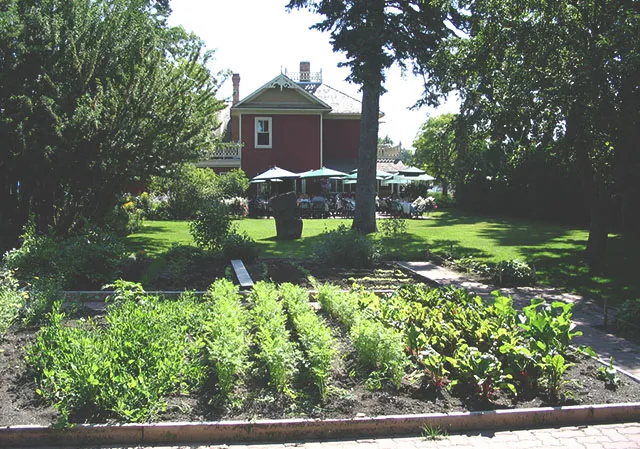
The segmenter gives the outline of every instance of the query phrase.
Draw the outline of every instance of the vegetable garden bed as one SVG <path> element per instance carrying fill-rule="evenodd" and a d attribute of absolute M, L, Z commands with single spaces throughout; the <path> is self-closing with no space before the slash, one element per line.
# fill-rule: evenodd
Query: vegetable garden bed
<path fill-rule="evenodd" d="M 64 316 L 55 310 L 48 325 L 40 329 L 13 328 L 4 340 L 0 362 L 0 426 L 76 422 L 188 421 L 296 417 L 332 418 L 566 405 L 640 401 L 640 385 L 610 372 L 571 349 L 570 306 L 559 304 L 547 305 L 535 302 L 520 314 L 514 311 L 508 298 L 496 297 L 491 305 L 467 296 L 464 291 L 406 287 L 387 299 L 359 290 L 345 293 L 335 286 L 320 285 L 317 298 L 322 308 L 317 313 L 307 305 L 307 291 L 297 286 L 260 283 L 245 302 L 228 281 L 217 281 L 203 300 L 187 293 L 173 300 L 146 297 L 133 285 L 123 284 L 104 316 Z"/>

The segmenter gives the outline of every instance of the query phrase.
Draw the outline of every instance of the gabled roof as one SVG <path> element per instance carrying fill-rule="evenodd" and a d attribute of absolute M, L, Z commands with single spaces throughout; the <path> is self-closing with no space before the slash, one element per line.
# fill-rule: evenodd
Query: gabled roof
<path fill-rule="evenodd" d="M 234 109 L 238 109 L 256 107 L 251 102 L 270 89 L 291 89 L 309 102 L 307 108 L 312 109 L 325 110 L 330 111 L 332 107 L 319 98 L 306 91 L 295 82 L 283 74 L 280 74 L 245 98 L 232 107 Z"/>
<path fill-rule="evenodd" d="M 332 87 L 325 84 L 321 84 L 306 88 L 316 97 L 332 107 L 331 114 L 336 114 L 361 115 L 361 101 L 354 98 Z"/>

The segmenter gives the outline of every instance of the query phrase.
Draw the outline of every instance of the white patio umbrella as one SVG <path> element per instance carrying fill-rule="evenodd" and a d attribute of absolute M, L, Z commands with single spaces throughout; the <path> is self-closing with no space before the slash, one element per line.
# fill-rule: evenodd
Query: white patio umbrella
<path fill-rule="evenodd" d="M 335 177 L 343 177 L 347 176 L 347 174 L 339 171 L 328 168 L 324 166 L 318 169 L 305 172 L 299 174 L 299 177 L 303 179 L 310 178 Z"/>
<path fill-rule="evenodd" d="M 410 166 L 403 169 L 401 171 L 400 169 L 398 173 L 402 175 L 414 176 L 423 174 L 427 173 L 425 171 L 418 168 L 416 167 Z"/>
<path fill-rule="evenodd" d="M 272 180 L 286 178 L 297 178 L 298 174 L 289 171 L 275 166 L 258 175 L 251 179 L 251 182 L 256 182 L 262 180 Z"/>

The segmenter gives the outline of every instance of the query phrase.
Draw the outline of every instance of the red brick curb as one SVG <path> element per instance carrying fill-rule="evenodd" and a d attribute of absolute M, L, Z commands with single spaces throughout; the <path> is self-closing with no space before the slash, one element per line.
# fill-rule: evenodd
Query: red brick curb
<path fill-rule="evenodd" d="M 214 422 L 195 422 L 111 425 L 78 425 L 72 428 L 62 429 L 40 426 L 20 426 L 0 428 L 0 448 L 18 447 L 98 445 L 121 445 L 264 442 L 335 439 L 390 436 L 418 436 L 424 426 L 438 427 L 450 433 L 478 430 L 508 430 L 624 422 L 636 422 L 640 420 L 640 403 L 616 404 L 519 409 L 473 412 L 456 412 L 445 414 L 408 415 L 319 420 L 304 419 Z"/>

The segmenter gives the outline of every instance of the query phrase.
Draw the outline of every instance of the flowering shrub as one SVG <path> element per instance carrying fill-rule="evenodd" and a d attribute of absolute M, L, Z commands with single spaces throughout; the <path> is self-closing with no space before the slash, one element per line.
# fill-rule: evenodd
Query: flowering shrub
<path fill-rule="evenodd" d="M 411 206 L 417 212 L 429 212 L 437 208 L 438 206 L 436 202 L 434 197 L 430 196 L 426 198 L 419 197 L 414 200 Z"/>
<path fill-rule="evenodd" d="M 227 207 L 229 211 L 230 215 L 240 218 L 248 215 L 248 199 L 241 197 L 235 197 L 231 198 L 223 199 L 222 201 Z"/>

